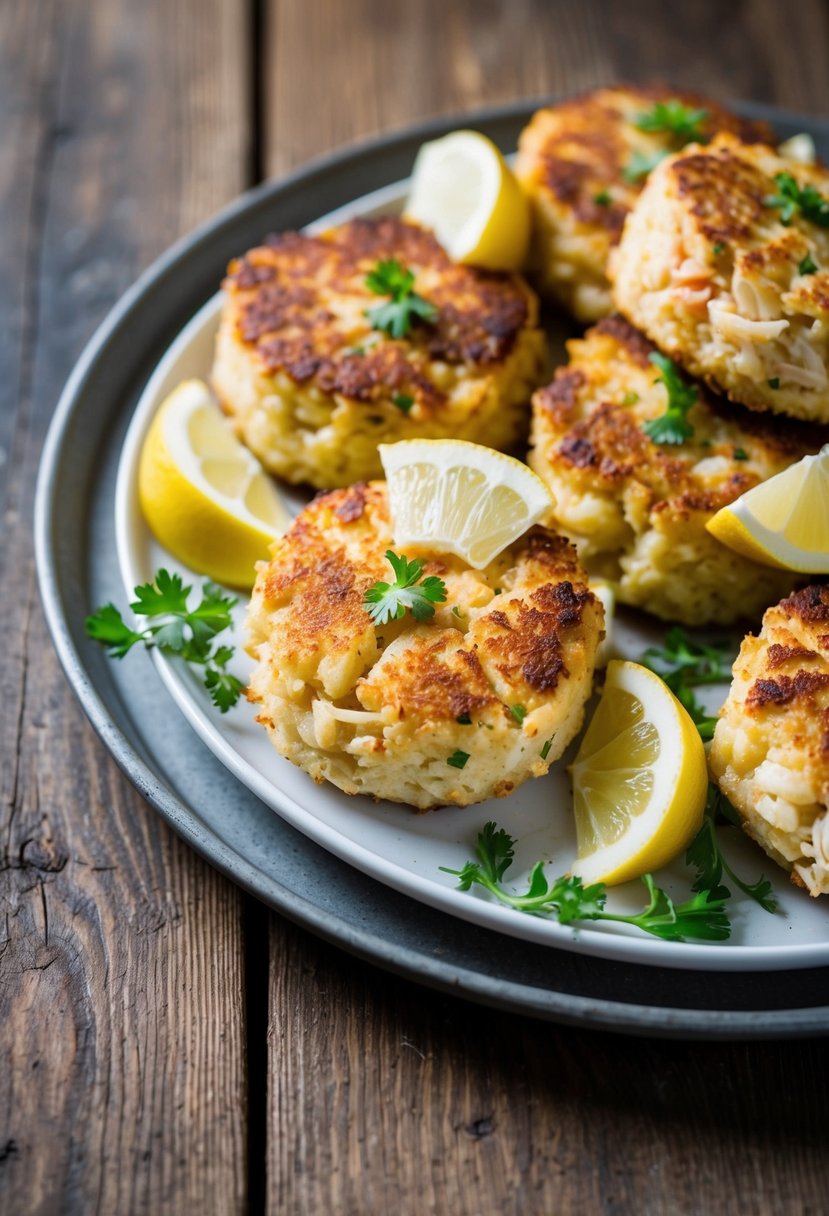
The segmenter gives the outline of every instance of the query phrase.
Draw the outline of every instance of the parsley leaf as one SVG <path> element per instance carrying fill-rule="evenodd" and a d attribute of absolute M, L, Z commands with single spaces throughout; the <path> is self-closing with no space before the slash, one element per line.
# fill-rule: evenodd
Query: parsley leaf
<path fill-rule="evenodd" d="M 633 152 L 630 160 L 623 170 L 623 177 L 629 184 L 636 184 L 644 180 L 660 161 L 668 155 L 668 150 L 659 150 L 653 153 L 645 154 L 638 151 Z"/>
<path fill-rule="evenodd" d="M 470 754 L 458 749 L 447 758 L 447 764 L 458 769 L 463 769 L 470 757 Z"/>
<path fill-rule="evenodd" d="M 702 124 L 709 118 L 709 112 L 704 109 L 692 109 L 686 106 L 678 99 L 673 98 L 663 102 L 656 102 L 651 109 L 640 114 L 633 122 L 638 129 L 645 132 L 662 132 L 670 134 L 681 145 L 694 141 L 699 142 L 708 142 L 701 129 Z"/>
<path fill-rule="evenodd" d="M 809 253 L 798 263 L 798 273 L 803 276 L 817 273 L 819 268 Z"/>
<path fill-rule="evenodd" d="M 375 624 L 383 625 L 393 619 L 400 619 L 408 608 L 418 622 L 426 620 L 434 615 L 434 604 L 446 601 L 446 590 L 444 582 L 436 576 L 429 576 L 419 585 L 424 563 L 419 559 L 410 561 L 403 555 L 397 555 L 389 549 L 385 555 L 395 575 L 395 582 L 391 584 L 379 580 L 365 591 L 364 605 Z"/>
<path fill-rule="evenodd" d="M 410 395 L 402 393 L 397 393 L 392 398 L 393 404 L 405 414 L 409 413 L 415 403 L 415 399 Z"/>
<path fill-rule="evenodd" d="M 651 875 L 647 874 L 642 877 L 649 901 L 641 913 L 626 915 L 606 911 L 606 889 L 602 882 L 585 886 L 579 876 L 565 875 L 549 881 L 544 873 L 544 863 L 539 861 L 531 870 L 526 891 L 515 894 L 503 887 L 503 879 L 514 858 L 514 839 L 490 820 L 478 835 L 475 850 L 478 861 L 469 861 L 459 870 L 441 866 L 440 871 L 456 876 L 460 890 L 467 891 L 475 885 L 481 886 L 505 905 L 528 914 L 554 916 L 564 925 L 583 920 L 603 920 L 632 925 L 664 940 L 683 941 L 690 937 L 699 940 L 726 940 L 730 934 L 730 923 L 724 907 L 724 898 L 709 890 L 699 890 L 685 903 L 675 904 L 665 891 L 656 886 Z"/>
<path fill-rule="evenodd" d="M 787 227 L 798 214 L 820 227 L 829 227 L 829 198 L 819 193 L 815 187 L 810 184 L 801 188 L 792 174 L 786 171 L 775 174 L 775 182 L 778 188 L 778 193 L 764 197 L 763 202 L 766 207 L 780 209 L 780 222 Z"/>
<path fill-rule="evenodd" d="M 612 201 L 611 196 L 608 190 L 604 189 L 596 193 L 593 197 L 594 204 L 604 207 L 609 206 Z"/>
<path fill-rule="evenodd" d="M 774 913 L 778 906 L 771 884 L 763 875 L 753 884 L 738 877 L 725 859 L 720 849 L 716 831 L 717 815 L 723 815 L 730 823 L 737 819 L 736 813 L 715 784 L 710 782 L 703 825 L 688 847 L 685 856 L 686 863 L 697 871 L 697 876 L 692 886 L 692 891 L 708 890 L 725 899 L 730 898 L 731 893 L 728 887 L 722 884 L 723 872 L 741 890 L 769 913 Z"/>
<path fill-rule="evenodd" d="M 639 661 L 662 678 L 687 710 L 703 739 L 708 741 L 713 735 L 717 717 L 710 715 L 692 691 L 696 687 L 727 682 L 730 677 L 735 648 L 730 642 L 701 643 L 690 640 L 682 628 L 676 625 L 666 633 L 663 647 L 648 647 L 640 657 Z"/>
<path fill-rule="evenodd" d="M 244 683 L 224 669 L 234 653 L 234 647 L 226 645 L 212 649 L 214 636 L 232 626 L 231 610 L 237 601 L 208 579 L 203 583 L 202 598 L 192 610 L 187 607 L 192 587 L 184 585 L 181 576 L 160 568 L 152 582 L 136 586 L 130 609 L 150 622 L 142 629 L 134 629 L 125 623 L 118 609 L 110 602 L 85 619 L 85 628 L 88 636 L 107 645 L 109 657 L 122 659 L 135 644 L 142 643 L 148 649 L 154 648 L 169 656 L 178 656 L 193 665 L 202 667 L 204 684 L 210 693 L 213 704 L 224 713 L 236 703 L 244 690 Z"/>
<path fill-rule="evenodd" d="M 648 358 L 662 373 L 658 380 L 667 388 L 668 404 L 666 412 L 661 416 L 643 423 L 643 430 L 656 444 L 681 444 L 694 435 L 693 428 L 685 416 L 697 400 L 698 390 L 683 380 L 675 363 L 669 357 L 653 351 Z"/>
<path fill-rule="evenodd" d="M 390 295 L 391 301 L 364 311 L 373 328 L 383 331 L 395 338 L 403 338 L 408 334 L 415 319 L 419 319 L 427 323 L 434 323 L 438 314 L 437 307 L 413 291 L 414 274 L 395 259 L 380 260 L 373 270 L 366 276 L 365 284 L 372 293 L 379 295 Z"/>

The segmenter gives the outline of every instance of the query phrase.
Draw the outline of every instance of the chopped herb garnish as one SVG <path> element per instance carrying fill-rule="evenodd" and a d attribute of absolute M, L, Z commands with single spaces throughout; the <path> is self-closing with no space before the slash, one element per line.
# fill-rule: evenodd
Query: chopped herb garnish
<path fill-rule="evenodd" d="M 633 406 L 639 402 L 640 398 L 639 394 L 633 391 L 630 391 L 625 393 L 622 399 L 622 404 L 627 407 Z"/>
<path fill-rule="evenodd" d="M 452 613 L 458 617 L 461 617 L 462 613 L 460 607 L 456 605 L 451 608 Z"/>
<path fill-rule="evenodd" d="M 809 253 L 798 263 L 798 273 L 801 275 L 809 275 L 817 273 L 819 268 Z"/>
<path fill-rule="evenodd" d="M 463 769 L 470 757 L 469 754 L 461 750 L 456 750 L 452 755 L 447 758 L 447 764 L 458 769 Z"/>
<path fill-rule="evenodd" d="M 133 629 L 125 623 L 118 609 L 109 602 L 85 620 L 86 634 L 107 646 L 109 657 L 121 659 L 138 643 L 149 649 L 155 648 L 168 657 L 178 657 L 203 670 L 203 680 L 214 705 L 223 713 L 235 705 L 244 689 L 243 682 L 225 670 L 234 653 L 234 647 L 225 645 L 213 648 L 214 637 L 232 626 L 231 610 L 237 601 L 209 579 L 203 583 L 201 600 L 191 611 L 187 603 L 192 587 L 184 585 L 181 577 L 161 568 L 152 582 L 134 588 L 135 599 L 129 606 L 134 613 L 150 619 L 152 623 L 141 629 Z"/>
<path fill-rule="evenodd" d="M 403 555 L 397 555 L 389 549 L 385 555 L 395 573 L 395 582 L 391 584 L 380 580 L 367 589 L 364 596 L 364 605 L 375 624 L 382 625 L 393 619 L 400 619 L 408 608 L 418 622 L 426 620 L 434 615 L 434 604 L 446 601 L 446 590 L 444 582 L 436 576 L 428 576 L 419 585 L 424 563 L 419 559 L 410 561 Z"/>
<path fill-rule="evenodd" d="M 593 196 L 593 202 L 597 205 L 604 207 L 610 205 L 611 201 L 612 201 L 610 193 L 605 188 Z"/>
<path fill-rule="evenodd" d="M 680 146 L 693 141 L 700 142 L 707 142 L 701 128 L 710 115 L 706 109 L 693 109 L 686 106 L 675 97 L 664 102 L 656 102 L 650 110 L 644 112 L 632 121 L 639 130 L 646 132 L 660 132 L 669 133 Z"/>
<path fill-rule="evenodd" d="M 415 403 L 414 398 L 407 394 L 399 393 L 392 397 L 392 403 L 405 414 L 409 413 Z"/>
<path fill-rule="evenodd" d="M 739 461 L 747 461 L 749 458 L 748 453 L 741 447 L 736 447 L 733 451 L 733 459 Z"/>
<path fill-rule="evenodd" d="M 694 435 L 693 428 L 686 418 L 686 414 L 697 401 L 698 393 L 697 389 L 683 380 L 675 363 L 669 358 L 657 352 L 649 354 L 649 360 L 660 369 L 662 375 L 657 379 L 666 387 L 668 398 L 668 406 L 664 415 L 643 423 L 643 430 L 656 444 L 681 444 Z"/>
<path fill-rule="evenodd" d="M 544 863 L 539 861 L 531 870 L 526 891 L 515 895 L 503 886 L 503 880 L 514 859 L 514 839 L 490 820 L 478 834 L 475 849 L 478 861 L 468 861 L 460 871 L 440 866 L 441 871 L 457 877 L 460 891 L 469 891 L 473 885 L 480 885 L 505 905 L 528 914 L 554 916 L 564 926 L 580 920 L 609 921 L 631 925 L 664 940 L 683 941 L 689 938 L 710 941 L 726 940 L 730 934 L 730 923 L 724 907 L 725 900 L 712 891 L 699 889 L 689 901 L 676 905 L 663 889 L 656 886 L 650 874 L 642 876 L 649 901 L 642 912 L 632 916 L 605 911 L 607 892 L 603 882 L 585 886 L 579 876 L 567 875 L 549 881 L 544 872 Z"/>
<path fill-rule="evenodd" d="M 775 390 L 780 388 L 780 377 L 774 377 L 767 380 L 767 382 L 769 387 Z"/>
<path fill-rule="evenodd" d="M 468 714 L 464 714 L 457 717 L 456 720 L 457 723 L 463 725 L 472 725 L 472 719 Z"/>
<path fill-rule="evenodd" d="M 723 871 L 738 888 L 755 901 L 767 912 L 774 913 L 778 906 L 771 884 L 763 875 L 753 883 L 749 883 L 737 876 L 722 854 L 717 837 L 716 824 L 719 816 L 731 823 L 739 819 L 734 809 L 714 783 L 710 783 L 707 798 L 703 825 L 688 847 L 685 857 L 686 863 L 696 869 L 697 876 L 692 886 L 693 891 L 707 890 L 717 898 L 728 899 L 732 894 L 727 886 L 722 885 Z"/>
<path fill-rule="evenodd" d="M 365 284 L 374 294 L 391 296 L 390 301 L 366 310 L 365 314 L 374 328 L 387 333 L 394 338 L 403 338 L 408 334 L 415 318 L 431 324 L 436 320 L 438 313 L 437 307 L 413 291 L 414 276 L 411 271 L 402 267 L 395 258 L 378 262 L 375 268 L 366 277 Z"/>
<path fill-rule="evenodd" d="M 638 151 L 634 151 L 629 162 L 623 170 L 623 178 L 631 184 L 636 184 L 645 179 L 657 164 L 668 155 L 668 150 L 660 150 L 646 155 Z"/>
<path fill-rule="evenodd" d="M 509 707 L 512 715 L 519 724 L 522 723 L 527 714 L 527 711 L 525 707 L 521 705 L 513 705 Z"/>
<path fill-rule="evenodd" d="M 736 647 L 727 642 L 705 644 L 692 641 L 680 626 L 675 626 L 666 633 L 663 647 L 649 647 L 640 657 L 639 661 L 662 678 L 686 709 L 704 741 L 712 738 L 717 718 L 709 714 L 692 692 L 695 687 L 723 683 L 729 680 Z"/>
<path fill-rule="evenodd" d="M 552 745 L 552 739 L 548 739 L 541 748 L 540 755 L 543 760 L 546 760 Z"/>
<path fill-rule="evenodd" d="M 713 246 L 713 252 L 716 257 L 721 254 L 725 251 L 726 247 L 725 242 L 717 241 Z"/>
<path fill-rule="evenodd" d="M 495 587 L 493 595 L 497 596 L 502 594 L 502 588 L 498 587 Z"/>
<path fill-rule="evenodd" d="M 775 179 L 778 189 L 778 193 L 764 197 L 764 206 L 780 209 L 780 222 L 785 226 L 789 226 L 796 215 L 801 214 L 803 218 L 821 227 L 829 227 L 829 199 L 810 185 L 801 188 L 791 173 L 786 171 L 775 174 Z"/>

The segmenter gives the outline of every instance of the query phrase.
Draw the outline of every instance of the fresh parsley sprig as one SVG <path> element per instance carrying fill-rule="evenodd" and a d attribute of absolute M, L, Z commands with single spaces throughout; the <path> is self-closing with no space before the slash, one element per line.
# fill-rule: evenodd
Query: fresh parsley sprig
<path fill-rule="evenodd" d="M 366 277 L 365 284 L 373 294 L 391 296 L 389 302 L 367 309 L 365 313 L 373 328 L 385 332 L 395 338 L 403 338 L 408 334 L 415 319 L 431 324 L 437 319 L 438 311 L 435 306 L 414 291 L 414 274 L 395 259 L 380 260 Z"/>
<path fill-rule="evenodd" d="M 811 184 L 801 188 L 794 177 L 790 172 L 785 171 L 775 174 L 775 181 L 779 192 L 764 197 L 763 202 L 766 207 L 780 209 L 780 221 L 785 226 L 789 226 L 794 218 L 799 214 L 819 227 L 829 227 L 829 198 L 823 195 Z"/>
<path fill-rule="evenodd" d="M 648 358 L 662 373 L 657 379 L 666 387 L 668 398 L 668 405 L 665 413 L 659 417 L 643 423 L 643 430 L 657 444 L 678 445 L 683 443 L 694 435 L 694 428 L 687 420 L 686 415 L 698 399 L 698 390 L 684 381 L 675 363 L 669 357 L 657 352 L 652 352 Z"/>
<path fill-rule="evenodd" d="M 691 142 L 706 143 L 707 139 L 700 127 L 710 117 L 706 109 L 691 109 L 675 98 L 663 102 L 656 102 L 650 110 L 644 111 L 633 120 L 634 125 L 642 132 L 667 134 L 671 143 L 677 150 Z M 623 177 L 632 185 L 645 179 L 656 165 L 668 155 L 670 150 L 665 148 L 648 153 L 634 151 L 629 162 L 623 170 Z"/>
<path fill-rule="evenodd" d="M 709 786 L 703 824 L 686 851 L 685 859 L 687 864 L 697 870 L 697 876 L 691 889 L 698 892 L 705 890 L 722 899 L 730 899 L 731 890 L 722 883 L 723 873 L 742 891 L 769 913 L 774 913 L 779 907 L 770 882 L 763 874 L 755 883 L 746 882 L 736 874 L 722 854 L 717 836 L 716 825 L 719 817 L 732 824 L 739 823 L 738 815 L 713 781 Z"/>
<path fill-rule="evenodd" d="M 389 549 L 385 555 L 395 575 L 394 584 L 378 581 L 366 590 L 363 602 L 375 624 L 382 625 L 393 619 L 400 619 L 408 608 L 418 622 L 432 618 L 435 611 L 434 604 L 446 601 L 446 584 L 437 576 L 428 576 L 420 583 L 424 564 L 420 559 L 408 560 L 405 555 L 398 555 Z"/>
<path fill-rule="evenodd" d="M 707 643 L 692 641 L 680 626 L 674 626 L 666 633 L 663 647 L 648 647 L 640 657 L 639 662 L 660 676 L 690 714 L 703 740 L 711 740 L 717 719 L 710 715 L 694 694 L 693 688 L 729 681 L 735 650 L 733 644 L 727 641 Z"/>
<path fill-rule="evenodd" d="M 651 109 L 640 114 L 633 121 L 635 127 L 644 132 L 669 133 L 680 146 L 690 142 L 707 142 L 701 128 L 710 115 L 706 109 L 693 109 L 684 105 L 679 99 L 672 98 L 664 102 L 658 100 Z"/>
<path fill-rule="evenodd" d="M 654 152 L 645 154 L 637 150 L 632 153 L 630 160 L 623 170 L 623 177 L 629 184 L 636 184 L 644 180 L 650 173 L 669 153 L 667 149 L 660 149 Z"/>
<path fill-rule="evenodd" d="M 204 683 L 215 706 L 224 714 L 235 704 L 244 690 L 244 684 L 225 669 L 235 650 L 226 644 L 212 648 L 216 635 L 232 626 L 231 610 L 237 601 L 209 579 L 203 583 L 201 600 L 190 610 L 187 602 L 193 587 L 184 585 L 181 577 L 162 568 L 155 575 L 153 582 L 136 586 L 130 609 L 151 622 L 142 629 L 129 626 L 113 603 L 108 603 L 86 618 L 85 629 L 89 636 L 107 646 L 109 657 L 121 659 L 139 642 L 149 649 L 156 648 L 165 655 L 180 657 L 192 665 L 203 668 Z"/>
<path fill-rule="evenodd" d="M 514 838 L 490 820 L 478 835 L 475 850 L 478 860 L 467 862 L 461 870 L 439 867 L 443 872 L 456 876 L 460 890 L 467 891 L 478 884 L 505 905 L 529 914 L 554 916 L 565 925 L 581 920 L 596 921 L 602 920 L 632 925 L 652 935 L 668 941 L 684 941 L 690 939 L 716 941 L 726 940 L 730 934 L 730 922 L 724 908 L 725 899 L 708 890 L 697 890 L 690 900 L 677 905 L 646 873 L 642 879 L 648 894 L 648 903 L 640 914 L 626 915 L 606 911 L 606 886 L 599 882 L 585 887 L 579 876 L 565 875 L 550 881 L 545 877 L 543 861 L 536 863 L 530 874 L 526 892 L 513 894 L 503 886 L 503 879 L 514 858 Z"/>

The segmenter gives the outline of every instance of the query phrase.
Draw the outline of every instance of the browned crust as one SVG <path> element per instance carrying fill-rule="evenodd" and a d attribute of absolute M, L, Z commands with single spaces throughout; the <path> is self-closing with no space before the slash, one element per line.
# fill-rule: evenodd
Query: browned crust
<path fill-rule="evenodd" d="M 580 647 L 582 634 L 595 637 L 595 624 L 584 630 L 586 610 L 596 611 L 596 599 L 588 589 L 573 546 L 557 535 L 538 525 L 509 549 L 510 573 L 511 593 L 492 597 L 489 609 L 479 614 L 467 631 L 427 624 L 407 649 L 384 658 L 382 671 L 375 667 L 362 683 L 367 696 L 376 674 L 401 719 L 411 714 L 427 722 L 510 711 L 489 680 L 495 671 L 511 689 L 551 694 L 569 673 L 565 658 L 575 639 Z M 319 495 L 298 517 L 275 550 L 270 564 L 259 573 L 256 590 L 266 612 L 290 605 L 290 611 L 280 617 L 278 651 L 294 658 L 307 654 L 310 646 L 330 657 L 353 650 L 355 639 L 363 638 L 370 623 L 363 599 L 368 586 L 390 575 L 383 555 L 387 546 L 388 512 L 384 483 L 370 483 Z M 449 567 L 465 569 L 458 559 L 438 558 L 424 561 L 424 574 L 447 575 Z M 409 628 L 412 622 L 391 622 L 383 634 Z"/>
<path fill-rule="evenodd" d="M 384 665 L 384 683 L 398 703 L 398 712 L 401 719 L 411 714 L 424 721 L 451 720 L 466 716 L 474 719 L 486 712 L 506 710 L 493 691 L 485 675 L 476 652 L 459 645 L 459 634 L 456 629 L 437 631 L 433 639 L 408 649 Z"/>
<path fill-rule="evenodd" d="M 626 180 L 623 174 L 631 155 L 630 134 L 634 118 L 656 102 L 676 99 L 692 109 L 704 109 L 709 113 L 700 130 L 707 140 L 720 131 L 729 131 L 745 142 L 772 142 L 773 134 L 767 123 L 743 119 L 711 99 L 692 92 L 679 91 L 662 84 L 643 86 L 623 86 L 592 91 L 536 113 L 520 139 L 525 166 L 532 160 L 532 170 L 526 169 L 521 176 L 529 177 L 561 205 L 571 211 L 579 223 L 605 231 L 612 245 L 618 242 L 628 212 L 643 186 Z M 675 152 L 678 146 L 670 133 L 651 133 L 652 146 Z M 596 196 L 612 187 L 610 203 L 596 203 Z"/>
<path fill-rule="evenodd" d="M 728 425 L 723 438 L 706 448 L 694 439 L 676 447 L 654 444 L 643 429 L 643 421 L 663 414 L 667 400 L 657 367 L 647 376 L 654 345 L 623 318 L 611 315 L 588 330 L 582 340 L 569 343 L 570 365 L 557 369 L 552 383 L 537 391 L 533 398 L 538 442 L 546 460 L 567 478 L 580 478 L 578 484 L 618 495 L 631 480 L 647 489 L 652 512 L 671 511 L 683 517 L 695 512 L 711 514 L 756 485 L 760 477 L 752 468 L 751 458 L 783 467 L 829 442 L 829 428 L 772 414 L 762 414 L 734 404 L 697 383 L 698 399 L 688 418 L 700 435 L 718 422 Z M 695 466 L 708 455 L 728 460 L 727 472 L 711 487 L 695 474 Z M 637 403 L 625 403 L 626 388 L 635 383 Z M 742 448 L 750 459 L 737 459 Z"/>
<path fill-rule="evenodd" d="M 313 381 L 326 393 L 338 393 L 357 401 L 369 401 L 392 390 L 404 391 L 428 408 L 445 399 L 421 369 L 426 360 L 490 369 L 508 358 L 524 326 L 535 324 L 536 302 L 519 276 L 482 271 L 453 263 L 430 233 L 395 216 L 376 219 L 357 219 L 316 237 L 284 232 L 230 263 L 224 287 L 229 299 L 228 307 L 240 341 L 255 351 L 267 372 L 283 371 L 301 385 Z M 438 309 L 434 325 L 415 321 L 407 338 L 393 341 L 365 323 L 366 346 L 355 351 L 331 306 L 332 301 L 347 300 L 358 316 L 387 299 L 368 290 L 364 279 L 380 260 L 395 259 L 415 274 L 415 289 Z"/>
<path fill-rule="evenodd" d="M 821 672 L 809 672 L 800 670 L 793 676 L 784 675 L 771 679 L 762 678 L 755 681 L 747 695 L 745 704 L 748 710 L 761 709 L 769 705 L 783 706 L 788 705 L 794 701 L 812 700 L 817 692 L 821 692 L 829 688 L 829 673 Z"/>
<path fill-rule="evenodd" d="M 795 592 L 790 596 L 783 600 L 779 606 L 779 611 L 788 616 L 795 617 L 806 624 L 814 626 L 829 622 L 829 587 L 825 584 L 812 584 Z M 824 645 L 823 636 L 819 644 Z"/>
<path fill-rule="evenodd" d="M 547 577 L 521 599 L 511 599 L 482 615 L 477 622 L 475 632 L 482 635 L 481 650 L 503 678 L 513 685 L 524 683 L 535 691 L 549 693 L 557 687 L 560 677 L 569 675 L 564 657 L 569 633 L 582 627 L 585 608 L 596 603 L 592 594 L 584 585 L 575 585 L 580 573 L 574 551 L 568 542 L 543 528 L 536 528 L 528 535 L 526 562 L 535 568 L 534 577 Z"/>
<path fill-rule="evenodd" d="M 817 660 L 821 657 L 816 652 L 804 647 L 784 645 L 779 643 L 773 643 L 768 647 L 767 656 L 767 665 L 770 670 L 774 670 L 791 662 Z"/>
<path fill-rule="evenodd" d="M 619 314 L 613 314 L 598 321 L 593 330 L 596 334 L 603 334 L 613 339 L 619 349 L 624 351 L 631 361 L 640 367 L 647 368 L 650 364 L 650 355 L 657 350 L 656 346 L 639 330 Z"/>
<path fill-rule="evenodd" d="M 746 240 L 765 211 L 764 198 L 769 194 L 769 179 L 764 172 L 734 151 L 729 144 L 719 143 L 710 148 L 695 147 L 694 151 L 673 161 L 669 170 L 676 183 L 677 194 L 686 201 L 687 209 L 698 219 L 700 231 L 711 241 Z"/>

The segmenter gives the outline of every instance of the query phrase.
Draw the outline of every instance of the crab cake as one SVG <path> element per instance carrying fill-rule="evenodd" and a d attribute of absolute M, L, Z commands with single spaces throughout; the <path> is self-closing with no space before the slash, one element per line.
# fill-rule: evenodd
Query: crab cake
<path fill-rule="evenodd" d="M 655 347 L 621 317 L 609 317 L 569 344 L 570 364 L 557 370 L 553 383 L 534 394 L 530 465 L 553 490 L 555 523 L 575 542 L 589 572 L 610 579 L 621 602 L 641 607 L 661 617 L 692 625 L 728 623 L 761 610 L 794 587 L 797 576 L 758 564 L 728 549 L 706 531 L 705 524 L 718 509 L 829 440 L 829 430 L 749 412 L 697 387 L 697 399 L 686 416 L 694 431 L 682 444 L 659 444 L 650 439 L 642 425 L 665 414 L 668 395 L 659 370 L 650 360 Z"/>
<path fill-rule="evenodd" d="M 791 871 L 791 880 L 814 896 L 829 893 L 829 607 L 829 585 L 812 585 L 791 595 L 765 613 L 760 634 L 745 638 L 733 669 L 733 683 L 714 734 L 708 763 L 720 788 L 739 813 L 745 829 L 778 864 Z"/>
<path fill-rule="evenodd" d="M 637 198 L 650 166 L 663 154 L 679 149 L 691 135 L 709 138 L 718 130 L 728 130 L 745 140 L 772 139 L 768 125 L 743 120 L 706 97 L 654 88 L 621 87 L 602 89 L 536 112 L 520 137 L 516 172 L 533 205 L 534 223 L 532 263 L 543 291 L 565 305 L 580 321 L 593 321 L 611 311 L 610 289 L 606 275 L 608 256 L 619 240 L 627 213 Z M 687 126 L 660 124 L 657 105 L 684 109 Z M 639 123 L 658 129 L 642 130 Z"/>
<path fill-rule="evenodd" d="M 707 147 L 695 146 L 661 163 L 654 171 L 627 222 L 614 264 L 616 306 L 667 353 L 743 405 L 829 423 L 829 170 L 819 165 L 794 164 L 763 145 L 746 146 L 723 134 Z"/>
<path fill-rule="evenodd" d="M 452 263 L 429 231 L 396 218 L 356 219 L 319 236 L 283 233 L 231 263 L 224 285 L 226 297 L 212 374 L 214 388 L 243 440 L 270 471 L 288 480 L 330 489 L 382 473 L 376 445 L 414 437 L 463 438 L 507 449 L 526 433 L 529 396 L 544 375 L 545 339 L 538 325 L 537 297 L 518 276 L 486 272 Z M 411 314 L 409 330 L 399 338 L 373 327 L 367 312 L 390 303 L 391 295 L 373 294 L 365 280 L 382 263 L 396 262 L 393 274 L 412 272 L 414 294 L 427 302 L 426 316 Z"/>
<path fill-rule="evenodd" d="M 377 482 L 328 493 L 312 501 L 274 548 L 270 562 L 260 564 L 247 621 L 251 652 L 258 660 L 248 691 L 277 751 L 320 782 L 326 779 L 348 794 L 362 793 L 427 809 L 443 804 L 463 805 L 508 794 L 530 777 L 543 775 L 580 728 L 603 627 L 602 607 L 589 589 L 571 545 L 546 529 L 535 527 L 479 573 L 452 556 L 428 559 L 423 574 L 444 580 L 447 598 L 427 621 L 417 622 L 411 613 L 376 626 L 363 603 L 367 588 L 392 578 L 385 554 L 392 544 L 385 483 Z"/>

